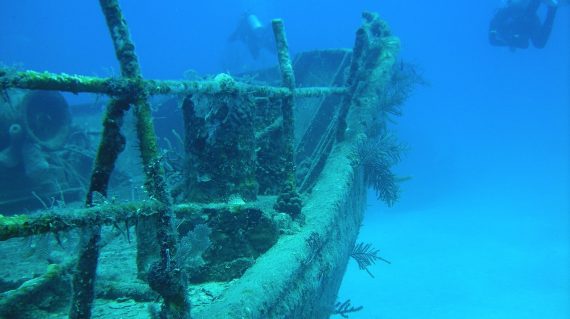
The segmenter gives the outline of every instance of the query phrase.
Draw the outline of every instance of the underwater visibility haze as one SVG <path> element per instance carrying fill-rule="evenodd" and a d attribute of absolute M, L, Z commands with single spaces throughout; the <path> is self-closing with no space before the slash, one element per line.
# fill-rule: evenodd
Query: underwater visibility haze
<path fill-rule="evenodd" d="M 209 319 L 208 313 L 224 313 L 227 318 L 420 318 L 570 318 L 570 3 L 561 0 L 555 8 L 549 1 L 398 1 L 394 0 L 234 1 L 119 1 L 138 60 L 134 65 L 124 33 L 114 44 L 109 33 L 111 15 L 99 5 L 115 1 L 0 1 L 0 131 L 0 219 L 1 225 L 0 318 L 89 318 L 176 318 L 177 311 Z M 510 6 L 530 6 L 535 3 L 540 21 L 552 20 L 542 45 L 536 45 L 537 31 L 530 31 L 529 47 L 493 42 L 495 35 L 518 42 L 526 31 L 493 26 L 500 11 Z M 92 77 L 75 88 L 28 92 L 16 78 L 27 70 Z M 63 223 L 74 223 L 88 213 L 109 213 L 83 224 L 57 225 L 14 236 L 36 209 L 49 214 L 70 211 Z M 91 246 L 95 259 L 83 259 L 88 269 L 100 262 L 95 289 L 77 275 L 77 252 Z M 42 297 L 26 306 L 25 282 L 33 279 L 62 298 Z M 8 123 L 15 116 L 7 105 L 20 105 L 25 118 L 21 124 Z M 72 283 L 96 296 L 68 295 Z M 109 143 L 98 151 L 104 117 Z M 388 89 L 403 100 L 386 108 Z M 158 80 L 150 84 L 121 82 L 121 78 Z M 63 178 L 68 184 L 45 186 L 43 182 Z M 45 273 L 63 278 L 46 284 Z M 250 310 L 272 298 L 274 305 Z M 54 105 L 53 113 L 42 113 L 46 104 Z M 362 44 L 362 54 L 348 51 Z M 239 299 L 222 311 L 225 301 Z M 196 87 L 165 81 L 182 80 Z M 296 98 L 287 92 L 298 86 Z M 13 152 L 9 143 L 19 143 Z"/>

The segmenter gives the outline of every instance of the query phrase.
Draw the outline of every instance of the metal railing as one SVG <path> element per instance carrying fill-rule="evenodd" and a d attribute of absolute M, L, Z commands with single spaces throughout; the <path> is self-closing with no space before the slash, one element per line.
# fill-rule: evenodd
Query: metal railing
<path fill-rule="evenodd" d="M 178 240 L 173 229 L 173 211 L 186 209 L 171 203 L 166 185 L 157 143 L 149 101 L 149 96 L 165 94 L 189 95 L 196 93 L 210 95 L 224 93 L 281 99 L 282 127 L 285 142 L 284 167 L 287 176 L 283 192 L 290 196 L 298 196 L 295 175 L 294 140 L 294 116 L 295 98 L 339 94 L 344 97 L 339 112 L 323 138 L 315 162 L 320 164 L 312 168 L 308 175 L 314 180 L 318 175 L 334 141 L 342 138 L 344 131 L 343 127 L 353 96 L 359 93 L 359 82 L 368 80 L 359 70 L 372 67 L 363 62 L 362 51 L 368 49 L 370 39 L 358 32 L 347 87 L 319 87 L 295 88 L 295 81 L 282 20 L 272 20 L 283 87 L 247 84 L 226 76 L 204 81 L 149 80 L 142 77 L 134 45 L 131 41 L 128 28 L 117 0 L 100 0 L 100 5 L 105 17 L 121 69 L 122 78 L 105 78 L 31 71 L 15 72 L 0 68 L 0 91 L 12 88 L 39 90 L 52 90 L 79 93 L 96 93 L 108 95 L 110 99 L 104 115 L 102 135 L 91 176 L 89 188 L 85 202 L 86 208 L 47 212 L 36 216 L 20 215 L 7 217 L 0 215 L 0 241 L 45 233 L 57 233 L 80 227 L 83 233 L 77 258 L 61 267 L 75 267 L 73 274 L 73 297 L 69 317 L 74 318 L 90 318 L 94 296 L 96 273 L 100 248 L 101 226 L 122 223 L 133 225 L 135 220 L 138 224 L 151 223 L 156 231 L 156 239 L 160 248 L 160 261 L 154 264 L 149 271 L 149 285 L 163 297 L 162 317 L 167 318 L 190 318 L 190 305 L 186 291 L 187 284 L 181 269 L 175 267 L 172 257 L 178 249 Z M 124 148 L 125 140 L 120 131 L 124 115 L 132 106 L 136 120 L 136 131 L 145 178 L 145 187 L 151 200 L 115 205 L 93 205 L 93 193 L 99 193 L 106 196 L 110 177 L 118 157 Z M 370 61 L 379 60 L 379 53 L 365 58 Z"/>
<path fill-rule="evenodd" d="M 286 144 L 285 167 L 287 178 L 286 193 L 296 195 L 294 155 L 293 109 L 295 97 L 312 97 L 333 94 L 346 94 L 347 89 L 342 87 L 316 87 L 296 89 L 284 28 L 281 20 L 273 20 L 272 24 L 278 50 L 278 59 L 283 79 L 283 87 L 275 87 L 249 84 L 237 81 L 228 76 L 208 81 L 171 81 L 149 80 L 142 77 L 134 46 L 117 0 L 100 0 L 100 5 L 105 17 L 121 69 L 122 78 L 105 78 L 31 71 L 15 72 L 0 68 L 0 90 L 11 88 L 38 90 L 52 90 L 76 93 L 95 93 L 107 95 L 111 98 L 104 113 L 103 131 L 91 177 L 84 209 L 69 210 L 64 213 L 49 212 L 36 216 L 20 215 L 8 217 L 0 216 L 0 240 L 46 233 L 57 233 L 79 227 L 83 233 L 73 275 L 73 295 L 69 318 L 90 318 L 92 305 L 95 296 L 94 287 L 100 247 L 101 226 L 122 223 L 152 223 L 156 231 L 161 259 L 150 271 L 151 280 L 149 285 L 164 297 L 162 311 L 165 318 L 186 318 L 190 316 L 190 305 L 186 292 L 186 283 L 180 269 L 174 268 L 172 257 L 177 250 L 178 242 L 173 230 L 173 208 L 165 182 L 154 131 L 149 99 L 151 95 L 172 94 L 184 95 L 197 93 L 211 95 L 226 93 L 282 99 L 282 125 Z M 124 114 L 131 106 L 134 110 L 138 143 L 145 175 L 145 187 L 152 200 L 143 202 L 134 202 L 121 205 L 93 206 L 93 194 L 96 192 L 106 196 L 109 180 L 117 159 L 125 144 L 125 139 L 120 132 Z"/>

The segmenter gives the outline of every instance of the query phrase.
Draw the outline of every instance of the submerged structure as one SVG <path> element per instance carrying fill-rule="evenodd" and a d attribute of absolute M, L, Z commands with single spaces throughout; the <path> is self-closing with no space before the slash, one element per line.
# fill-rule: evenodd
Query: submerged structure
<path fill-rule="evenodd" d="M 282 20 L 272 21 L 280 67 L 261 71 L 243 81 L 223 73 L 203 81 L 166 81 L 143 79 L 127 25 L 116 0 L 100 0 L 121 69 L 121 78 L 104 78 L 0 69 L 0 88 L 5 95 L 0 107 L 0 173 L 14 178 L 1 178 L 0 250 L 4 257 L 0 285 L 0 318 L 77 318 L 133 316 L 155 318 L 327 318 L 335 313 L 336 296 L 363 217 L 366 187 L 373 186 L 380 198 L 391 204 L 398 196 L 398 179 L 389 168 L 399 160 L 400 147 L 387 130 L 386 118 L 396 113 L 407 88 L 401 65 L 395 67 L 400 42 L 377 15 L 365 12 L 363 25 L 357 30 L 354 50 L 326 50 L 299 54 L 294 60 L 290 58 Z M 89 152 L 93 134 L 73 127 L 65 101 L 57 91 L 104 94 L 109 97 L 96 147 Z M 174 95 L 173 113 L 181 117 L 181 131 L 175 134 L 180 143 L 154 134 L 165 130 L 153 115 L 152 96 Z M 33 198 L 46 207 L 35 213 L 23 213 Z M 133 148 L 125 145 L 136 145 L 138 159 L 132 159 Z M 80 206 L 72 202 L 83 195 L 85 199 Z M 124 129 L 131 115 L 132 131 Z M 346 302 L 338 312 L 348 311 Z M 132 160 L 121 164 L 122 157 Z"/>

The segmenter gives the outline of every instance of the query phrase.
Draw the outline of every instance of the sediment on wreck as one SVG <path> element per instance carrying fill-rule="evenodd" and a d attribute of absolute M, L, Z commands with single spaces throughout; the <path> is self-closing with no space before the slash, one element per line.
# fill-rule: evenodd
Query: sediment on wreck
<path fill-rule="evenodd" d="M 343 75 L 351 55 L 347 52 L 336 55 L 338 66 L 331 86 L 297 88 L 282 20 L 273 21 L 282 88 L 241 82 L 224 73 L 205 81 L 156 81 L 142 78 L 133 44 L 117 1 L 100 0 L 114 44 L 122 75 L 118 80 L 33 72 L 6 72 L 0 69 L 0 89 L 11 87 L 105 93 L 111 96 L 104 117 L 102 138 L 97 155 L 85 208 L 50 211 L 38 216 L 0 216 L 0 240 L 44 233 L 53 234 L 79 228 L 83 229 L 83 238 L 74 274 L 74 293 L 70 318 L 89 318 L 93 304 L 102 225 L 123 225 L 128 237 L 129 226 L 136 225 L 137 241 L 137 264 L 140 277 L 162 296 L 161 316 L 165 318 L 189 318 L 191 311 L 187 293 L 187 279 L 196 282 L 239 279 L 209 306 L 191 312 L 195 318 L 265 318 L 298 317 L 325 318 L 329 316 L 362 220 L 365 197 L 365 184 L 362 170 L 350 161 L 354 144 L 366 134 L 377 111 L 374 105 L 376 90 L 386 84 L 398 49 L 398 41 L 376 15 L 367 13 L 358 32 L 346 83 Z M 186 173 L 193 179 L 183 184 L 178 204 L 174 205 L 165 179 L 148 100 L 150 95 L 181 93 L 185 130 Z M 126 143 L 120 129 L 128 109 L 133 109 L 136 120 L 136 132 L 149 200 L 122 204 L 95 204 L 93 198 L 97 192 L 105 197 L 114 166 Z M 340 101 L 322 102 L 320 108 L 331 107 L 329 124 L 310 127 L 305 134 L 319 135 L 295 141 L 295 116 L 297 99 L 301 97 L 329 97 L 333 95 Z M 198 229 L 209 229 L 213 249 L 204 252 L 206 266 L 187 275 L 176 259 L 180 238 Z M 220 112 L 209 120 L 198 111 L 205 104 Z M 48 279 L 66 271 L 52 268 L 43 279 Z M 268 155 L 273 151 L 278 155 L 266 162 L 260 163 L 261 154 Z M 23 290 L 12 295 L 19 300 L 31 292 Z M 296 228 L 280 228 L 279 224 L 295 223 Z M 256 206 L 268 197 L 270 205 Z M 261 122 L 255 117 L 263 113 L 267 115 Z M 38 290 L 47 285 L 39 278 Z M 180 219 L 176 227 L 172 227 L 175 216 Z M 300 149 L 308 160 L 299 159 Z M 279 185 L 273 188 L 267 186 L 271 181 Z M 297 163 L 303 163 L 303 170 L 298 170 Z M 264 189 L 263 197 L 259 193 L 260 184 Z M 227 165 L 228 170 L 216 169 Z"/>

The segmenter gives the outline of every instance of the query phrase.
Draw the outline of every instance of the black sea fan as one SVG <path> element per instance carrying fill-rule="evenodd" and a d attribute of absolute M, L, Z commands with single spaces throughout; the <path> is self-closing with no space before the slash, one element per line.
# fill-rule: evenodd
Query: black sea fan
<path fill-rule="evenodd" d="M 380 260 L 389 264 L 389 261 L 383 258 L 378 255 L 379 251 L 372 246 L 372 244 L 366 244 L 362 242 L 354 247 L 352 252 L 350 256 L 354 258 L 358 264 L 359 268 L 366 271 L 372 278 L 374 278 L 373 274 L 369 271 L 368 267 L 375 264 L 376 260 Z"/>
<path fill-rule="evenodd" d="M 379 88 L 378 94 L 380 98 L 380 111 L 390 115 L 401 116 L 402 114 L 402 106 L 405 102 L 412 94 L 416 87 L 419 85 L 427 86 L 428 82 L 424 78 L 421 71 L 418 66 L 410 63 L 399 61 L 399 63 L 395 63 L 392 70 L 391 78 L 385 87 Z"/>
<path fill-rule="evenodd" d="M 334 311 L 331 313 L 334 315 L 339 315 L 343 318 L 349 318 L 349 314 L 352 313 L 357 312 L 363 309 L 363 306 L 361 306 L 355 307 L 351 305 L 351 300 L 349 299 L 343 302 L 336 302 L 335 305 Z"/>
<path fill-rule="evenodd" d="M 378 198 L 383 201 L 389 206 L 393 205 L 398 201 L 400 194 L 400 189 L 399 184 L 400 178 L 392 173 L 391 167 L 400 161 L 401 155 L 405 148 L 397 142 L 395 138 L 386 133 L 374 139 L 367 139 L 358 143 L 355 152 L 355 163 L 363 167 L 366 183 L 375 190 Z"/>

